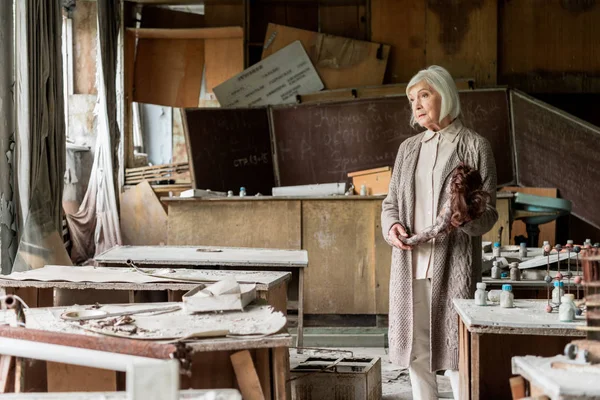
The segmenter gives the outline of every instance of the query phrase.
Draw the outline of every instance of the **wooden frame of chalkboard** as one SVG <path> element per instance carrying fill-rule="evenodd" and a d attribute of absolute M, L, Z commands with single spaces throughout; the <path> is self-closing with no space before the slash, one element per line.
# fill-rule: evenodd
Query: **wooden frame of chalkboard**
<path fill-rule="evenodd" d="M 193 188 L 208 189 L 215 191 L 225 191 L 232 190 L 236 193 L 241 186 L 245 187 L 248 195 L 257 194 L 270 195 L 274 184 L 271 146 L 270 141 L 268 112 L 266 107 L 257 107 L 253 108 L 187 108 L 182 110 L 182 116 Z"/>
<path fill-rule="evenodd" d="M 411 112 L 405 94 L 374 99 L 361 99 L 311 104 L 269 106 L 271 141 L 275 181 L 278 186 L 285 186 L 348 181 L 347 174 L 355 171 L 394 165 L 398 147 L 403 140 L 420 132 L 409 126 Z M 499 185 L 516 184 L 516 174 L 509 119 L 509 105 L 507 88 L 460 91 L 463 114 L 462 118 L 466 125 L 488 139 L 493 147 L 497 168 Z"/>
<path fill-rule="evenodd" d="M 596 202 L 600 195 L 600 128 L 586 122 L 517 90 L 511 90 L 510 94 L 512 129 L 514 137 L 516 161 L 519 185 L 526 186 L 558 188 L 560 196 L 572 202 L 572 214 L 600 230 L 600 214 L 594 211 L 597 206 Z"/>

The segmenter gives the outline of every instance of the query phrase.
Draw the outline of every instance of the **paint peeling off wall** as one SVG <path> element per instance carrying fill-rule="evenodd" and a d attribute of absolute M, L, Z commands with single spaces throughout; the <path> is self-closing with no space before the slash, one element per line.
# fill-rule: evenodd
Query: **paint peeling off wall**
<path fill-rule="evenodd" d="M 72 52 L 74 60 L 73 70 L 74 84 L 74 94 L 97 94 L 96 81 L 97 38 L 97 5 L 95 1 L 78 1 L 73 16 L 73 47 Z"/>

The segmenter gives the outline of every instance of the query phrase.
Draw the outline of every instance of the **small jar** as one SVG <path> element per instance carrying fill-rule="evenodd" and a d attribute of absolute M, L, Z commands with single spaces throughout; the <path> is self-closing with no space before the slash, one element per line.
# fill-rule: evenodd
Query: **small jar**
<path fill-rule="evenodd" d="M 493 256 L 494 257 L 500 257 L 501 255 L 501 251 L 500 242 L 494 242 L 493 247 L 493 252 L 492 250 Z"/>
<path fill-rule="evenodd" d="M 368 192 L 367 186 L 364 183 L 362 186 L 361 184 L 360 192 L 360 196 L 367 196 Z"/>
<path fill-rule="evenodd" d="M 227 197 L 233 197 L 234 195 L 232 190 L 229 190 L 227 193 Z"/>
<path fill-rule="evenodd" d="M 574 294 L 567 294 L 563 296 L 562 295 L 561 304 L 559 308 L 559 320 L 562 322 L 571 322 L 575 319 L 576 313 L 576 307 L 574 303 Z"/>
<path fill-rule="evenodd" d="M 493 261 L 491 272 L 491 278 L 494 279 L 500 279 L 501 277 L 501 270 L 499 266 L 497 261 Z"/>
<path fill-rule="evenodd" d="M 552 302 L 558 304 L 561 302 L 561 299 L 564 295 L 564 291 L 563 286 L 564 288 L 564 282 L 560 281 L 555 281 L 554 284 L 554 288 L 552 292 Z"/>
<path fill-rule="evenodd" d="M 513 308 L 514 306 L 514 295 L 512 292 L 512 286 L 509 284 L 504 284 L 502 287 L 502 292 L 500 298 L 500 306 L 503 308 Z"/>
<path fill-rule="evenodd" d="M 502 291 L 500 290 L 490 290 L 487 295 L 488 300 L 493 303 L 497 303 L 500 302 L 500 299 Z"/>
<path fill-rule="evenodd" d="M 475 304 L 479 306 L 486 306 L 487 304 L 487 297 L 486 284 L 482 282 L 478 282 L 476 286 L 478 288 L 475 292 Z"/>
<path fill-rule="evenodd" d="M 519 252 L 519 257 L 522 259 L 526 257 L 527 257 L 527 249 L 525 241 L 520 243 Z"/>
<path fill-rule="evenodd" d="M 510 263 L 510 279 L 513 281 L 520 281 L 521 275 L 521 273 L 518 267 L 519 263 L 517 262 L 514 262 Z"/>
<path fill-rule="evenodd" d="M 239 196 L 240 197 L 245 197 L 246 195 L 246 191 L 245 187 L 240 187 Z"/>

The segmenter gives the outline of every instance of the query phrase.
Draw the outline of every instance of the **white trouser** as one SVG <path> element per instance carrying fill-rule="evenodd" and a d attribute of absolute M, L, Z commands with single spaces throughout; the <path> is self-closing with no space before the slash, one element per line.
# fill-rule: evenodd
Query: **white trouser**
<path fill-rule="evenodd" d="M 436 374 L 430 370 L 430 325 L 431 283 L 430 279 L 413 280 L 413 339 L 411 357 L 411 363 L 409 368 L 413 397 L 414 400 L 427 400 L 438 399 L 438 391 L 436 378 Z M 458 371 L 453 371 L 447 370 L 446 374 L 450 379 L 452 387 L 454 398 L 458 400 Z"/>

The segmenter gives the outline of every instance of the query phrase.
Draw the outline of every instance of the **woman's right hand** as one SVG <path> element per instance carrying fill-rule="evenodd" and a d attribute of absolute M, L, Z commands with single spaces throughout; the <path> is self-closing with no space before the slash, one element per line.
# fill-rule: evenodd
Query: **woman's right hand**
<path fill-rule="evenodd" d="M 390 228 L 390 230 L 388 233 L 388 239 L 390 243 L 394 246 L 403 250 L 412 250 L 412 246 L 406 245 L 400 240 L 400 236 L 407 238 L 408 236 L 403 226 L 397 223 Z"/>

